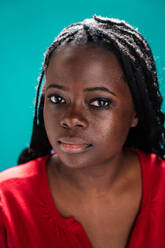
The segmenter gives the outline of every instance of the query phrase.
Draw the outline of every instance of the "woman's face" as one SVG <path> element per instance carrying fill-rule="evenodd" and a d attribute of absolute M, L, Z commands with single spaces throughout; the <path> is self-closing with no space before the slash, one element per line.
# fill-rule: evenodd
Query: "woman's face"
<path fill-rule="evenodd" d="M 104 164 L 109 162 L 120 154 L 127 137 L 130 128 L 136 126 L 138 121 L 134 108 L 131 94 L 127 84 L 124 80 L 123 71 L 115 55 L 111 52 L 101 47 L 94 46 L 88 46 L 84 47 L 67 47 L 62 49 L 52 56 L 46 74 L 46 80 L 44 86 L 45 97 L 44 108 L 44 121 L 46 130 L 51 146 L 56 152 L 62 163 L 69 167 L 76 168 L 94 166 Z"/>

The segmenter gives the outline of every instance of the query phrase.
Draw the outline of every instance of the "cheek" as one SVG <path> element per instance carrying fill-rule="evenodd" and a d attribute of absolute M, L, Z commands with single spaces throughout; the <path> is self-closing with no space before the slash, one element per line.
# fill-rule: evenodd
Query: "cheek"
<path fill-rule="evenodd" d="M 44 123 L 46 131 L 49 141 L 51 144 L 51 146 L 54 142 L 55 138 L 55 133 L 57 120 L 54 116 L 52 112 L 52 111 L 49 110 L 45 104 L 44 106 L 43 115 Z"/>
<path fill-rule="evenodd" d="M 46 100 L 45 102 L 43 112 L 44 121 L 45 125 L 46 126 L 50 128 L 55 127 L 57 124 L 59 120 L 58 120 L 61 115 L 60 114 L 57 110 L 55 112 L 55 110 L 49 103 L 48 104 Z"/>
<path fill-rule="evenodd" d="M 124 111 L 120 112 L 111 112 L 108 117 L 109 118 L 104 118 L 104 121 L 95 122 L 97 123 L 95 127 L 95 132 L 99 134 L 98 139 L 102 138 L 101 139 L 101 141 L 105 143 L 106 146 L 113 144 L 113 146 L 117 146 L 121 147 L 125 142 L 129 132 L 131 125 L 131 116 L 132 116 L 129 111 L 129 114 L 128 111 Z"/>

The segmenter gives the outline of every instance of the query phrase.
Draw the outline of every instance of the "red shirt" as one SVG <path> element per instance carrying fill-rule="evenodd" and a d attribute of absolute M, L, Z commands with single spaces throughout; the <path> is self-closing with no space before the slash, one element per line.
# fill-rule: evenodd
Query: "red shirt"
<path fill-rule="evenodd" d="M 93 248 L 86 233 L 81 224 L 74 219 L 74 217 L 65 218 L 57 211 L 49 187 L 46 169 L 46 161 L 50 155 L 48 155 L 18 166 L 14 167 L 0 173 L 0 248 L 75 248 Z M 142 200 L 139 214 L 138 215 L 130 238 L 128 248 L 165 248 L 165 161 L 154 154 L 146 154 L 136 150 L 140 160 L 143 188 Z"/>

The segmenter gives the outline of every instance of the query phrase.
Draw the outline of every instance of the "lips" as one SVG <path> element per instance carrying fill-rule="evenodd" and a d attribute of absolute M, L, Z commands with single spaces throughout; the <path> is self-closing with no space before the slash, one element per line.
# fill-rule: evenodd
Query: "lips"
<path fill-rule="evenodd" d="M 88 142 L 80 138 L 74 137 L 63 137 L 58 140 L 58 144 L 59 144 L 62 151 L 70 153 L 78 153 L 83 152 L 89 149 L 92 145 L 90 144 L 88 144 Z"/>
<path fill-rule="evenodd" d="M 58 139 L 58 143 L 63 143 L 73 145 L 88 145 L 90 144 L 86 141 L 80 138 L 74 137 L 65 137 Z"/>

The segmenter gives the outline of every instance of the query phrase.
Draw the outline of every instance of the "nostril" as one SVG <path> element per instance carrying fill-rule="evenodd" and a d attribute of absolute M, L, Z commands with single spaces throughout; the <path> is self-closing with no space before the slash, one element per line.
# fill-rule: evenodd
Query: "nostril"
<path fill-rule="evenodd" d="M 78 124 L 75 126 L 82 127 L 84 126 L 80 124 Z"/>
<path fill-rule="evenodd" d="M 79 128 L 87 127 L 88 124 L 86 120 L 85 119 L 81 119 L 74 116 L 73 116 L 69 118 L 67 117 L 66 116 L 63 120 L 62 119 L 60 123 L 61 127 L 65 128 L 66 129 L 70 129 L 74 127 L 81 127 Z"/>
<path fill-rule="evenodd" d="M 66 123 L 62 123 L 62 127 L 65 128 L 69 128 L 67 124 Z"/>
<path fill-rule="evenodd" d="M 68 123 L 63 122 L 62 125 L 63 128 L 68 128 L 77 127 L 75 126 L 79 127 L 83 127 L 83 125 L 82 124 L 74 123 L 69 122 L 71 123 L 68 122 Z"/>

